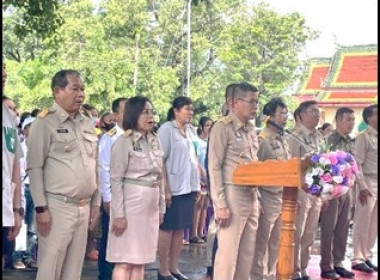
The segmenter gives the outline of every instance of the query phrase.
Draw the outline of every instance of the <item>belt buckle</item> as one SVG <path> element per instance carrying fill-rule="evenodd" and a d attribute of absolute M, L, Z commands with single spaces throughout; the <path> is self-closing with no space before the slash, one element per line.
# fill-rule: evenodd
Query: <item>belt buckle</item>
<path fill-rule="evenodd" d="M 78 201 L 78 205 L 79 207 L 83 207 L 86 206 L 86 201 L 87 200 L 83 199 Z"/>

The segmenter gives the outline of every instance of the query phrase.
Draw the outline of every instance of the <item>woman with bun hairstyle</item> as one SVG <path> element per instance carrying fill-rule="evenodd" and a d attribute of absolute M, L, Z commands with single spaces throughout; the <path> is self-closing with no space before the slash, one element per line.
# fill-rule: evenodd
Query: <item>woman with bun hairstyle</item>
<path fill-rule="evenodd" d="M 276 279 L 276 269 L 279 241 L 281 230 L 281 221 L 282 199 L 283 187 L 258 187 L 259 197 L 261 209 L 259 215 L 255 252 L 251 272 L 251 280 L 264 279 Z M 286 160 L 291 158 L 288 146 L 283 135 L 281 135 L 276 127 L 267 122 L 265 126 L 258 136 L 259 146 L 258 157 L 261 162 L 269 159 L 279 159 Z M 286 105 L 281 98 L 272 98 L 268 103 L 264 105 L 263 114 L 267 116 L 267 119 L 279 125 L 285 127 L 288 114 L 288 110 Z M 268 256 L 266 262 L 264 256 L 267 250 Z M 266 275 L 263 273 L 267 271 Z"/>

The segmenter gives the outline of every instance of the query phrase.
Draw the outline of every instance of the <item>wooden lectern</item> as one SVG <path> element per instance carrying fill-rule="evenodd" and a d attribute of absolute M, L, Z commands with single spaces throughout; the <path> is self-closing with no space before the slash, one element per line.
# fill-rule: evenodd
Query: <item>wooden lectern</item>
<path fill-rule="evenodd" d="M 279 248 L 279 252 L 276 279 L 291 279 L 293 273 L 294 263 L 294 238 L 296 211 L 296 206 L 298 193 L 298 189 L 304 184 L 304 172 L 306 168 L 306 162 L 298 158 L 292 158 L 289 160 L 269 160 L 262 162 L 254 162 L 246 164 L 240 164 L 235 170 L 233 176 L 233 183 L 237 185 L 252 186 L 284 186 L 282 212 L 282 227 Z"/>

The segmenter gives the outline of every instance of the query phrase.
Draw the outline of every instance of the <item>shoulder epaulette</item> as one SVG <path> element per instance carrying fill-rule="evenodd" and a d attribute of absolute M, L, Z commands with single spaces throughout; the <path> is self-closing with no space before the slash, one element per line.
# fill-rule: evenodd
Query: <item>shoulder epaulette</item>
<path fill-rule="evenodd" d="M 130 129 L 129 129 L 125 131 L 123 135 L 125 136 L 123 137 L 127 137 L 131 136 L 133 131 Z"/>
<path fill-rule="evenodd" d="M 267 138 L 267 134 L 265 132 L 261 131 L 258 136 L 259 138 L 263 139 Z"/>
<path fill-rule="evenodd" d="M 222 117 L 217 121 L 221 122 L 225 124 L 229 124 L 232 120 L 230 116 L 226 116 Z"/>
<path fill-rule="evenodd" d="M 41 110 L 37 115 L 39 117 L 43 118 L 45 117 L 51 112 L 49 108 L 45 108 Z"/>
<path fill-rule="evenodd" d="M 111 129 L 107 132 L 106 131 L 106 135 L 110 136 L 114 136 L 112 135 L 116 134 L 117 131 L 115 127 Z"/>

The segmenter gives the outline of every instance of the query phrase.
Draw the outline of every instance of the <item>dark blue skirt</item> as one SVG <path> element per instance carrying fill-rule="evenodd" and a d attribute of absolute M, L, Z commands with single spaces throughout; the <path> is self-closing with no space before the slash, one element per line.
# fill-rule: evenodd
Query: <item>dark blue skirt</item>
<path fill-rule="evenodd" d="M 161 230 L 172 230 L 187 229 L 192 227 L 194 213 L 194 209 L 196 196 L 196 192 L 190 192 L 192 193 L 175 196 L 172 196 L 172 203 L 170 208 L 166 208 L 166 212 L 163 223 L 159 226 Z"/>

